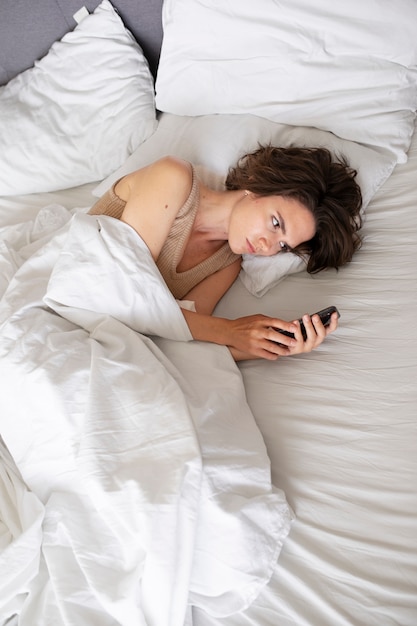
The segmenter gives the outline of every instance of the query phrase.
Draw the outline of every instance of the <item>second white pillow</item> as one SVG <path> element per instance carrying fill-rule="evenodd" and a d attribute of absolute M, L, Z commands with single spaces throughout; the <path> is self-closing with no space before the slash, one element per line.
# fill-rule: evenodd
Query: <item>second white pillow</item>
<path fill-rule="evenodd" d="M 181 116 L 163 113 L 156 132 L 135 151 L 120 168 L 96 187 L 93 193 L 100 197 L 117 180 L 126 174 L 142 167 L 166 155 L 174 155 L 196 164 L 201 181 L 214 188 L 222 188 L 229 168 L 243 155 L 256 149 L 258 144 L 289 145 L 326 147 L 337 155 L 344 155 L 351 166 L 358 170 L 358 179 L 362 192 L 364 209 L 378 189 L 391 173 L 395 164 L 395 158 L 351 141 L 342 140 L 331 133 L 312 128 L 289 126 L 275 123 L 260 117 L 251 115 L 213 115 L 193 117 Z M 305 269 L 305 263 L 298 257 L 289 253 L 266 258 L 245 255 L 240 276 L 246 287 L 253 295 L 260 296 L 287 275 Z"/>
<path fill-rule="evenodd" d="M 153 80 L 146 60 L 141 49 L 124 25 L 108 0 L 103 0 L 94 13 L 86 17 L 75 29 L 53 45 L 45 57 L 0 89 L 0 116 L 2 127 L 0 138 L 0 195 L 10 195 L 52 191 L 101 180 L 123 163 L 126 159 L 156 128 L 156 117 Z"/>

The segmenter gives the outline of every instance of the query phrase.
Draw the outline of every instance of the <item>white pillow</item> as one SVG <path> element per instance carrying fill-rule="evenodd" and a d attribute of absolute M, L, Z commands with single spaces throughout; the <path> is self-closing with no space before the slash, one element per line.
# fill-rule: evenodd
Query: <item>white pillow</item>
<path fill-rule="evenodd" d="M 121 165 L 137 146 L 151 135 L 156 127 L 153 78 L 141 49 L 124 25 L 108 0 L 104 0 L 93 14 L 87 16 L 75 29 L 53 45 L 48 54 L 28 70 L 20 74 L 0 89 L 0 117 L 2 129 L 0 136 L 0 195 L 8 195 L 51 191 L 100 180 Z"/>
<path fill-rule="evenodd" d="M 378 0 L 341 0 L 337 2 L 300 0 L 226 0 L 207 2 L 203 0 L 165 0 L 163 13 L 164 35 L 156 85 L 156 105 L 159 110 L 181 115 L 200 115 L 216 113 L 253 113 L 285 124 L 312 126 L 333 132 L 340 137 L 389 151 L 400 162 L 404 162 L 411 139 L 417 102 L 417 2 L 413 0 L 382 2 Z"/>
<path fill-rule="evenodd" d="M 350 141 L 340 139 L 331 133 L 313 128 L 296 127 L 280 124 L 252 115 L 211 115 L 195 117 L 178 116 L 166 113 L 161 115 L 157 131 L 134 152 L 120 168 L 96 187 L 93 192 L 97 196 L 102 196 L 114 182 L 124 175 L 169 154 L 185 159 L 196 165 L 201 181 L 214 188 L 222 188 L 229 168 L 244 154 L 257 148 L 259 143 L 286 146 L 292 144 L 300 146 L 319 146 L 326 147 L 336 154 L 344 155 L 352 167 L 358 170 L 357 180 L 361 187 L 365 208 L 377 190 L 391 173 L 395 163 L 394 157 Z M 305 268 L 305 262 L 295 255 L 288 253 L 266 258 L 244 255 L 240 277 L 251 294 L 260 296 L 285 276 Z"/>

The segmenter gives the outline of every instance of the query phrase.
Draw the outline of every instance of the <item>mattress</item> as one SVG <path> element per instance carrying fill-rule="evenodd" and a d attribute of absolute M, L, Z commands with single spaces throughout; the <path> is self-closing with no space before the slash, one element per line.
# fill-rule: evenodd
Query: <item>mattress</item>
<path fill-rule="evenodd" d="M 72 0 L 64 12 L 51 1 L 38 8 L 52 17 L 46 29 L 42 12 L 31 16 L 27 2 L 4 12 L 7 35 L 33 21 L 33 49 L 16 55 L 7 36 L 1 89 L 0 262 L 0 626 L 295 626 L 415 626 L 417 622 L 417 172 L 415 3 L 343 2 L 336 4 L 245 0 L 212 4 L 201 0 L 164 0 L 162 50 L 160 5 L 133 0 L 86 2 L 90 15 Z M 260 144 L 324 146 L 349 160 L 363 192 L 363 245 L 347 266 L 310 276 L 298 257 L 244 258 L 240 275 L 216 307 L 215 315 L 232 318 L 259 313 L 290 320 L 335 304 L 341 315 L 338 328 L 312 353 L 271 361 L 251 360 L 236 365 L 226 347 L 193 340 L 179 309 L 144 247 L 127 226 L 86 212 L 116 179 L 167 154 L 191 161 L 203 182 L 221 189 L 228 167 Z"/>
<path fill-rule="evenodd" d="M 363 229 L 363 246 L 349 265 L 337 271 L 327 271 L 312 277 L 301 271 L 286 277 L 260 298 L 250 293 L 239 278 L 217 307 L 215 314 L 232 318 L 257 312 L 290 319 L 334 303 L 341 313 L 338 330 L 313 353 L 275 362 L 249 361 L 239 365 L 247 400 L 266 446 L 271 465 L 272 483 L 284 492 L 295 517 L 268 582 L 247 608 L 223 617 L 194 606 L 186 619 L 195 626 L 279 624 L 283 626 L 369 626 L 414 625 L 417 614 L 417 538 L 416 453 L 417 366 L 415 313 L 417 309 L 416 271 L 417 249 L 416 206 L 417 139 L 415 135 L 407 163 L 398 165 L 367 207 Z M 74 213 L 83 212 L 95 201 L 92 184 L 63 191 L 2 198 L 0 219 L 3 233 L 31 222 L 45 206 L 58 214 L 61 209 Z M 11 531 L 3 526 L 3 544 Z"/>

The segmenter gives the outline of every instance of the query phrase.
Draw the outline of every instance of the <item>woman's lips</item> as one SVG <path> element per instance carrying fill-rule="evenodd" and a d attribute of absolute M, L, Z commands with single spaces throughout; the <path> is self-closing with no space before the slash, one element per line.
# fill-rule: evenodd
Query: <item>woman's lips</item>
<path fill-rule="evenodd" d="M 247 239 L 246 238 L 247 246 L 248 250 L 250 254 L 255 254 L 256 252 L 255 248 L 253 246 L 249 240 Z"/>

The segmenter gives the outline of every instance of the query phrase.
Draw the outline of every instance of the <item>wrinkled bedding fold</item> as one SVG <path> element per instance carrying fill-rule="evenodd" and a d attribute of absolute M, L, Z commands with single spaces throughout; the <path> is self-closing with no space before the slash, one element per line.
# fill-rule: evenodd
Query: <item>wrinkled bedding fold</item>
<path fill-rule="evenodd" d="M 190 603 L 220 617 L 247 608 L 269 579 L 293 518 L 283 493 L 271 485 L 270 466 L 264 443 L 247 403 L 241 375 L 226 348 L 193 341 L 179 307 L 167 289 L 145 245 L 131 228 L 111 218 L 96 219 L 81 212 L 76 214 L 45 207 L 34 222 L 5 229 L 1 263 L 4 291 L 0 306 L 0 374 L 5 388 L 0 401 L 1 434 L 23 479 L 19 487 L 33 506 L 31 526 L 33 536 L 24 586 L 31 594 L 21 594 L 22 580 L 9 593 L 22 625 L 72 624 L 76 614 L 77 625 L 91 624 L 91 614 L 103 624 L 183 625 Z M 18 553 L 27 537 L 22 531 L 8 538 L 8 555 Z M 39 525 L 43 515 L 42 538 Z"/>

